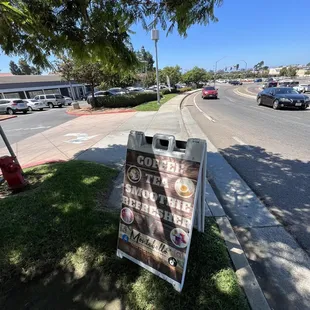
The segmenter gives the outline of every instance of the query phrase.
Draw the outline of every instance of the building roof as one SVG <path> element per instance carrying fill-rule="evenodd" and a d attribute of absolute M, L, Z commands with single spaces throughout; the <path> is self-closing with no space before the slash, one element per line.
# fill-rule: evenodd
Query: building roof
<path fill-rule="evenodd" d="M 0 74 L 0 84 L 22 83 L 41 82 L 58 82 L 63 81 L 60 75 L 34 75 L 4 75 L 4 76 Z"/>

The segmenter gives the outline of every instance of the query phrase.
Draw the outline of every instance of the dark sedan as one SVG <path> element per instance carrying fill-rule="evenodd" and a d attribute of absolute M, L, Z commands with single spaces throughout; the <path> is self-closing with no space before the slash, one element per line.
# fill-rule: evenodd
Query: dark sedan
<path fill-rule="evenodd" d="M 265 89 L 257 95 L 257 99 L 258 105 L 264 105 L 273 107 L 273 109 L 276 109 L 292 107 L 304 110 L 309 106 L 310 102 L 310 98 L 304 95 L 300 94 L 292 88 L 284 87 L 280 88 L 267 88 Z"/>

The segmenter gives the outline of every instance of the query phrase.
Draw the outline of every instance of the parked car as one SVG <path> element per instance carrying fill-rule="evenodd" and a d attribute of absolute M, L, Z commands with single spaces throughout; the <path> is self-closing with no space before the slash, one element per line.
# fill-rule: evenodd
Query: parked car
<path fill-rule="evenodd" d="M 109 92 L 113 95 L 124 95 L 129 93 L 129 91 L 125 89 L 117 87 L 118 88 L 112 88 L 108 89 L 108 93 Z"/>
<path fill-rule="evenodd" d="M 28 108 L 26 103 L 21 99 L 17 98 L 18 99 L 13 99 L 9 98 L 7 99 L 0 99 L 0 111 L 1 113 L 5 113 L 11 115 L 12 115 L 18 112 L 21 112 L 25 114 L 28 112 Z"/>
<path fill-rule="evenodd" d="M 302 93 L 310 92 L 310 84 L 301 84 L 299 85 L 294 87 L 294 89 L 298 91 L 300 93 L 304 92 Z"/>
<path fill-rule="evenodd" d="M 304 110 L 309 106 L 310 102 L 310 97 L 300 94 L 292 88 L 286 87 L 282 87 L 280 88 L 267 88 L 265 89 L 257 95 L 257 99 L 258 105 L 264 105 L 273 107 L 274 109 L 278 109 L 288 107 L 295 107 Z"/>
<path fill-rule="evenodd" d="M 233 81 L 229 81 L 229 84 L 234 85 L 243 85 L 243 83 L 239 81 L 235 80 L 231 80 Z"/>
<path fill-rule="evenodd" d="M 23 101 L 27 104 L 28 110 L 29 111 L 38 110 L 43 111 L 43 109 L 47 107 L 44 103 L 39 101 L 35 99 L 23 99 Z"/>
<path fill-rule="evenodd" d="M 261 87 L 264 89 L 269 88 L 276 87 L 278 86 L 278 82 L 272 80 L 272 81 L 267 82 Z"/>
<path fill-rule="evenodd" d="M 69 105 L 71 105 L 73 101 L 71 97 L 64 96 L 65 101 L 65 105 L 71 106 Z"/>
<path fill-rule="evenodd" d="M 65 97 L 59 94 L 45 94 L 43 95 L 38 95 L 33 98 L 34 99 L 44 103 L 44 104 L 50 108 L 55 108 L 53 107 L 58 106 L 60 109 L 65 103 Z"/>
<path fill-rule="evenodd" d="M 263 81 L 261 78 L 258 78 L 254 80 L 255 83 L 259 83 Z"/>
<path fill-rule="evenodd" d="M 144 92 L 144 88 L 140 87 L 127 87 L 127 90 L 130 92 Z"/>
<path fill-rule="evenodd" d="M 203 99 L 208 98 L 213 98 L 217 99 L 218 97 L 218 90 L 211 86 L 207 86 L 202 89 L 202 97 Z"/>
<path fill-rule="evenodd" d="M 289 87 L 294 88 L 298 86 L 299 86 L 299 81 L 287 80 L 283 80 L 285 81 L 280 81 L 278 85 L 280 86 L 278 87 Z"/>

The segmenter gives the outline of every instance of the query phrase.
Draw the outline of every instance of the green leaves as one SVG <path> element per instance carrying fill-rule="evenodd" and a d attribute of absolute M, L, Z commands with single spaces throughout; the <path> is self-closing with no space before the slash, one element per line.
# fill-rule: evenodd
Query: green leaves
<path fill-rule="evenodd" d="M 58 54 L 68 50 L 72 56 L 83 61 L 89 61 L 100 60 L 107 63 L 120 65 L 124 68 L 128 68 L 137 61 L 130 42 L 130 27 L 136 23 L 141 23 L 146 29 L 150 29 L 155 23 L 170 32 L 176 27 L 180 35 L 185 36 L 188 28 L 195 23 L 204 24 L 218 21 L 214 15 L 214 6 L 221 6 L 222 0 L 190 0 L 186 1 L 172 0 L 167 1 L 141 0 L 117 0 L 113 1 L 101 0 L 30 0 L 17 0 L 0 2 L 0 47 L 8 55 L 23 55 L 35 65 L 44 68 L 51 66 L 47 58 L 53 54 Z M 146 23 L 150 19 L 154 19 L 150 24 Z"/>

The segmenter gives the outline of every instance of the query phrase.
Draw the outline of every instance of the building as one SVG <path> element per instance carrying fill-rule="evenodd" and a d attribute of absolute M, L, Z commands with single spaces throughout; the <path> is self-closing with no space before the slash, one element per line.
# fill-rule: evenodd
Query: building
<path fill-rule="evenodd" d="M 269 76 L 279 76 L 280 74 L 280 72 L 283 67 L 276 67 L 274 68 L 269 68 Z"/>
<path fill-rule="evenodd" d="M 78 99 L 79 98 L 86 93 L 86 88 L 84 84 L 80 84 L 75 82 L 76 81 L 71 81 L 71 86 L 68 81 L 63 81 L 60 75 L 20 75 L 0 74 L 0 98 L 15 98 L 28 99 L 40 94 L 61 94 L 65 96 L 68 96 L 74 99 Z"/>

